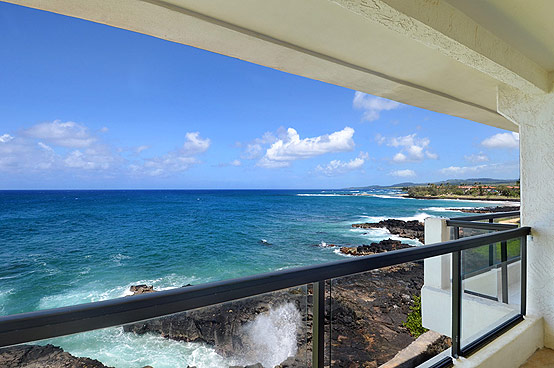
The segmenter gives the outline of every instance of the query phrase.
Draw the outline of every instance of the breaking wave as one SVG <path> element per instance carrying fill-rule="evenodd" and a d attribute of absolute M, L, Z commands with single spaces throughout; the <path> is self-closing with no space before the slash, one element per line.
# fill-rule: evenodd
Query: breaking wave
<path fill-rule="evenodd" d="M 299 311 L 293 303 L 287 303 L 274 308 L 270 309 L 268 313 L 258 315 L 253 321 L 246 324 L 242 327 L 243 341 L 244 348 L 237 359 L 238 364 L 243 365 L 260 363 L 265 367 L 273 367 L 285 361 L 288 357 L 295 356 L 298 350 L 297 335 L 297 331 L 301 327 L 302 317 Z"/>
<path fill-rule="evenodd" d="M 415 214 L 417 215 L 406 217 L 397 217 L 375 216 L 368 216 L 364 215 L 360 216 L 360 218 L 367 222 L 375 223 L 386 220 L 390 219 L 394 219 L 406 221 L 411 221 L 416 220 L 420 222 L 423 222 L 426 218 L 430 217 L 434 217 L 434 216 L 424 212 L 420 213 Z"/>

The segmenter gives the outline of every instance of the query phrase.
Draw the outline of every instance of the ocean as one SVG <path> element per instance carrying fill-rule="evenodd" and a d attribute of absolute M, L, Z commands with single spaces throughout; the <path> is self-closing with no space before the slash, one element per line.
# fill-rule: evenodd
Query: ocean
<path fill-rule="evenodd" d="M 40 191 L 0 191 L 0 315 L 18 313 L 120 297 L 130 294 L 129 286 L 139 284 L 153 285 L 156 291 L 283 269 L 344 259 L 337 248 L 321 245 L 355 246 L 391 238 L 415 245 L 421 245 L 417 240 L 403 239 L 393 236 L 384 229 L 352 229 L 351 223 L 374 222 L 388 218 L 420 221 L 429 216 L 463 216 L 461 212 L 448 210 L 454 208 L 491 206 L 495 203 L 448 200 L 425 200 L 401 198 L 398 190 L 376 189 L 361 197 L 357 191 L 307 190 L 248 190 Z M 197 343 L 183 343 L 152 335 L 136 336 L 117 327 L 48 340 L 74 355 L 96 358 L 106 365 L 121 368 L 135 368 L 150 365 L 156 368 L 175 367 L 229 367 L 229 361 L 217 354 L 211 347 Z"/>

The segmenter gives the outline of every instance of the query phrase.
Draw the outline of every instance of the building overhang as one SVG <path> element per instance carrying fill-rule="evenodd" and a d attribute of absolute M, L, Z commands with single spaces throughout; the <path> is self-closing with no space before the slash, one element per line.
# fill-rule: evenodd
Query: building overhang
<path fill-rule="evenodd" d="M 467 119 L 505 129 L 517 131 L 518 127 L 497 112 L 497 87 L 504 85 L 524 90 L 528 93 L 542 93 L 550 90 L 551 80 L 545 63 L 540 64 L 480 24 L 461 10 L 455 7 L 458 1 L 346 0 L 236 0 L 232 1 L 220 0 L 9 0 L 8 2 L 92 21 L 211 51 L 283 71 L 387 98 L 418 107 Z"/>

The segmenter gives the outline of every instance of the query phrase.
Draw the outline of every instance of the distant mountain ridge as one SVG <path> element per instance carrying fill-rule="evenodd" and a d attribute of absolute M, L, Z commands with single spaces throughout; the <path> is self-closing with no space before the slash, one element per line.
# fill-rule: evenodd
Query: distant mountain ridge
<path fill-rule="evenodd" d="M 430 184 L 438 185 L 442 184 L 463 185 L 471 185 L 475 183 L 485 184 L 489 185 L 494 184 L 511 184 L 515 183 L 520 179 L 504 179 L 482 178 L 471 178 L 467 179 L 449 179 L 444 181 L 434 182 Z M 384 188 L 399 188 L 417 186 L 424 186 L 429 184 L 429 182 L 421 183 L 407 182 L 399 183 L 387 186 L 375 185 L 360 187 L 350 187 L 342 189 L 344 190 L 364 190 Z"/>

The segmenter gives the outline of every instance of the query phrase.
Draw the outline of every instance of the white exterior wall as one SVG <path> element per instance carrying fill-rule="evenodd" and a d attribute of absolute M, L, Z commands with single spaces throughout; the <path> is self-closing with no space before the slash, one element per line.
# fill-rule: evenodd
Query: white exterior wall
<path fill-rule="evenodd" d="M 500 113 L 520 126 L 520 152 L 522 207 L 522 225 L 529 226 L 533 229 L 528 241 L 528 313 L 543 317 L 545 329 L 545 346 L 554 348 L 554 162 L 554 93 L 533 95 L 527 95 L 517 90 L 502 86 L 498 91 L 498 109 Z"/>

